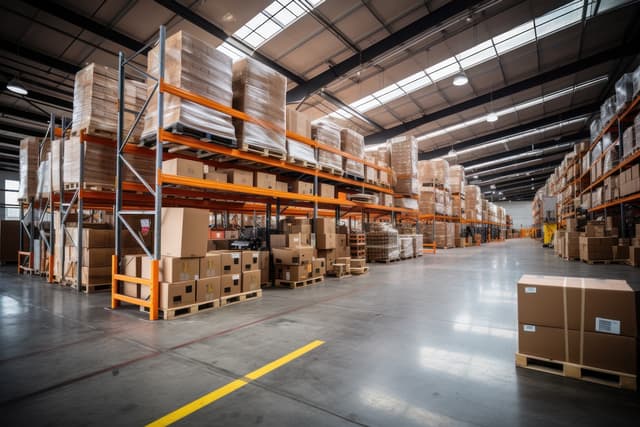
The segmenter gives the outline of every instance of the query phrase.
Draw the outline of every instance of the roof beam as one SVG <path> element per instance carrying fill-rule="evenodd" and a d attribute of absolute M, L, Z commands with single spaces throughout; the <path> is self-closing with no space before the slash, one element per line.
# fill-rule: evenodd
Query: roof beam
<path fill-rule="evenodd" d="M 417 20 L 365 49 L 357 53 L 291 90 L 287 94 L 287 103 L 295 103 L 314 93 L 355 68 L 374 59 L 390 50 L 395 49 L 419 35 L 439 25 L 478 3 L 478 1 L 468 0 L 455 0 Z"/>
<path fill-rule="evenodd" d="M 520 170 L 526 167 L 533 167 L 531 166 L 539 167 L 551 161 L 559 160 L 560 161 L 565 157 L 565 153 L 561 152 L 544 157 L 515 163 L 484 171 L 470 173 L 466 175 L 472 177 L 479 176 L 478 180 L 487 179 L 503 176 L 505 174 Z"/>
<path fill-rule="evenodd" d="M 0 40 L 0 48 L 10 53 L 38 63 L 40 63 L 67 73 L 75 74 L 82 68 L 78 66 L 55 57 L 50 56 L 40 52 L 30 49 L 7 40 Z"/>
<path fill-rule="evenodd" d="M 519 92 L 571 75 L 583 70 L 618 58 L 636 55 L 640 52 L 640 43 L 627 43 L 604 51 L 579 60 L 496 90 L 429 114 L 424 115 L 418 118 L 402 124 L 365 137 L 365 144 L 373 144 L 382 142 L 423 125 L 466 110 L 484 105 L 501 98 L 507 97 Z"/>
<path fill-rule="evenodd" d="M 29 89 L 27 95 L 16 95 L 17 98 L 26 98 L 42 102 L 56 106 L 62 109 L 72 110 L 73 106 L 73 102 L 59 98 L 54 96 L 39 92 Z M 7 91 L 6 86 L 8 82 L 0 79 L 0 88 Z"/>
<path fill-rule="evenodd" d="M 44 137 L 47 131 L 46 128 L 41 130 L 34 128 L 25 127 L 4 123 L 0 123 L 0 132 L 4 131 L 7 132 L 20 135 L 40 137 Z"/>
<path fill-rule="evenodd" d="M 298 84 L 304 83 L 304 79 L 291 71 L 283 67 L 269 58 L 257 52 L 240 40 L 228 34 L 220 27 L 196 13 L 189 8 L 173 0 L 154 0 L 159 4 L 191 23 L 195 25 L 219 39 L 227 42 L 236 48 L 282 74 Z"/>
<path fill-rule="evenodd" d="M 134 51 L 139 51 L 145 48 L 145 44 L 107 26 L 98 22 L 90 17 L 79 14 L 73 10 L 65 7 L 57 3 L 45 0 L 21 0 L 24 2 L 47 13 L 72 24 L 82 29 L 93 33 Z M 142 53 L 145 54 L 149 50 L 151 46 L 147 46 Z"/>
<path fill-rule="evenodd" d="M 519 166 L 508 172 L 508 174 L 502 173 L 493 174 L 482 177 L 477 181 L 481 181 L 476 185 L 489 185 L 498 182 L 504 177 L 508 175 L 515 179 L 517 174 L 523 175 L 523 178 L 531 179 L 531 174 L 542 169 L 549 168 L 554 168 L 560 164 L 564 158 L 564 152 L 559 155 L 551 156 L 543 161 L 543 162 L 532 166 L 524 164 L 522 165 L 513 165 L 515 166 Z M 554 171 L 552 170 L 546 175 L 549 175 Z"/>
<path fill-rule="evenodd" d="M 502 139 L 539 128 L 566 121 L 572 120 L 591 113 L 596 110 L 601 106 L 594 103 L 550 116 L 545 117 L 537 120 L 502 130 L 476 138 L 467 140 L 454 144 L 453 148 L 460 150 L 477 146 L 497 140 Z M 443 156 L 448 153 L 452 146 L 448 146 L 419 154 L 419 159 L 430 159 Z"/>
<path fill-rule="evenodd" d="M 37 122 L 41 122 L 45 124 L 48 124 L 50 117 L 43 114 L 30 111 L 21 110 L 7 106 L 0 106 L 0 115 L 5 116 L 10 116 L 24 119 Z M 61 118 L 56 116 L 56 122 L 60 122 Z"/>

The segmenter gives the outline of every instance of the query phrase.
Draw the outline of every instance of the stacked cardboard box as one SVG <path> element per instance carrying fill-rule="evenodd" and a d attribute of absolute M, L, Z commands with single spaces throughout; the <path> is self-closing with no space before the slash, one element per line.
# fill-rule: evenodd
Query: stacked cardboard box
<path fill-rule="evenodd" d="M 33 197 L 35 197 L 37 189 L 37 180 L 39 152 L 39 141 L 33 137 L 29 137 L 21 140 L 20 143 L 19 165 L 20 175 L 20 185 L 18 195 L 18 200 L 27 200 Z"/>
<path fill-rule="evenodd" d="M 394 187 L 396 193 L 404 195 L 418 195 L 420 184 L 418 177 L 418 148 L 416 140 L 413 136 L 404 136 L 391 139 L 389 142 L 391 150 L 391 169 L 396 173 L 396 181 Z"/>
<path fill-rule="evenodd" d="M 435 214 L 444 215 L 446 214 L 445 201 L 445 191 L 441 189 L 430 186 L 420 186 L 419 209 L 421 214 Z"/>
<path fill-rule="evenodd" d="M 449 182 L 449 163 L 443 159 L 435 159 L 431 160 L 424 160 L 418 161 L 418 175 L 421 186 L 435 186 L 446 189 L 450 189 Z"/>
<path fill-rule="evenodd" d="M 345 152 L 353 155 L 360 159 L 364 159 L 364 137 L 360 134 L 350 129 L 343 128 L 340 132 L 340 136 L 341 150 Z M 343 170 L 347 174 L 362 178 L 364 178 L 364 164 L 354 160 L 345 158 Z"/>
<path fill-rule="evenodd" d="M 413 258 L 415 253 L 414 250 L 414 239 L 412 235 L 399 235 L 400 258 L 403 259 Z"/>
<path fill-rule="evenodd" d="M 638 164 L 633 165 L 633 166 L 622 171 L 619 176 L 619 191 L 621 198 L 635 193 L 640 192 L 640 165 Z"/>
<path fill-rule="evenodd" d="M 311 129 L 312 139 L 313 139 L 322 144 L 339 149 L 340 149 L 340 128 L 332 122 L 324 121 L 320 121 L 312 125 Z M 332 169 L 337 172 L 342 172 L 342 155 L 320 149 L 318 151 L 318 165 L 327 168 Z"/>
<path fill-rule="evenodd" d="M 623 373 L 635 374 L 637 369 L 637 321 L 636 294 L 625 281 L 617 280 L 585 279 L 568 277 L 523 275 L 518 283 L 518 350 L 521 354 Z"/>
<path fill-rule="evenodd" d="M 317 163 L 315 149 L 310 145 L 288 138 L 287 139 L 287 145 L 288 161 L 294 163 L 302 161 L 315 166 Z M 289 107 L 286 111 L 286 122 L 287 130 L 307 138 L 311 138 L 311 128 L 310 121 L 306 114 L 295 110 Z"/>
<path fill-rule="evenodd" d="M 286 78 L 260 62 L 250 57 L 246 57 L 233 63 L 233 107 L 246 113 L 253 118 L 267 122 L 270 127 L 264 127 L 254 123 L 234 118 L 233 120 L 239 145 L 245 148 L 267 149 L 277 153 L 285 154 L 287 152 L 285 132 L 286 126 Z"/>
<path fill-rule="evenodd" d="M 465 178 L 465 174 L 464 167 L 460 165 L 449 166 L 448 179 L 450 188 L 452 195 L 460 195 L 464 196 Z"/>
<path fill-rule="evenodd" d="M 291 233 L 285 236 L 287 241 L 286 247 L 274 247 L 272 244 L 272 252 L 275 269 L 275 275 L 276 283 L 280 280 L 291 282 L 295 282 L 304 281 L 313 277 L 314 272 L 313 268 L 314 250 L 312 246 L 302 242 L 301 233 Z"/>
<path fill-rule="evenodd" d="M 372 223 L 370 231 L 366 232 L 367 254 L 367 259 L 370 261 L 378 261 L 385 262 L 400 259 L 399 236 L 398 231 L 388 224 L 386 223 Z"/>
<path fill-rule="evenodd" d="M 465 185 L 465 218 L 468 220 L 482 220 L 482 201 L 480 187 L 473 185 Z"/>
<path fill-rule="evenodd" d="M 115 236 L 114 231 L 105 225 L 83 224 L 82 241 L 82 265 L 78 266 L 78 251 L 77 246 L 79 239 L 77 227 L 67 227 L 66 232 L 68 237 L 65 242 L 65 259 L 64 274 L 65 278 L 76 284 L 79 275 L 83 285 L 87 286 L 107 284 L 111 282 L 111 257 L 114 252 Z"/>

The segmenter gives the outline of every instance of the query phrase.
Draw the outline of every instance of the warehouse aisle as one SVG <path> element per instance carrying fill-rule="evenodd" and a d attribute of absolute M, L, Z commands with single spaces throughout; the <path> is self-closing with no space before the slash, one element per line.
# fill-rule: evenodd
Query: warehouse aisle
<path fill-rule="evenodd" d="M 183 425 L 342 425 L 472 425 L 477 426 L 636 425 L 640 415 L 640 401 L 636 394 L 518 369 L 513 365 L 516 348 L 516 282 L 523 273 L 623 278 L 640 290 L 639 270 L 624 266 L 589 265 L 562 261 L 532 240 L 515 240 L 476 248 L 452 249 L 405 262 L 373 265 L 368 275 L 342 280 L 329 280 L 323 285 L 295 290 L 267 290 L 261 300 L 171 322 L 150 322 L 133 310 L 108 311 L 109 295 L 78 296 L 68 290 L 44 285 L 39 278 L 15 277 L 14 268 L 0 270 L 0 400 L 6 425 L 143 425 L 152 422 L 203 396 L 216 401 L 198 410 L 187 406 L 172 415 Z M 216 394 L 209 393 L 231 383 Z M 297 353 L 291 352 L 316 342 Z"/>

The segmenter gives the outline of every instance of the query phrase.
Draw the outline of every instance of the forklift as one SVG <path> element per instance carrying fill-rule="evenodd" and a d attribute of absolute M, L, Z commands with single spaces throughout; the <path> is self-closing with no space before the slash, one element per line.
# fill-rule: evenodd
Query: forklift
<path fill-rule="evenodd" d="M 543 247 L 552 248 L 554 236 L 557 230 L 557 214 L 556 197 L 542 197 L 543 219 Z"/>

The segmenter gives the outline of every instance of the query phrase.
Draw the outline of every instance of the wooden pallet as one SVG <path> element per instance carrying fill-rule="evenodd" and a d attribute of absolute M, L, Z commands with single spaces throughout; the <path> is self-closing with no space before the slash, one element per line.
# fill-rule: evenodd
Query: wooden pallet
<path fill-rule="evenodd" d="M 342 176 L 343 174 L 343 170 L 341 169 L 335 168 L 328 166 L 324 165 L 320 165 L 319 164 L 318 169 L 324 172 L 326 172 L 333 175 Z"/>
<path fill-rule="evenodd" d="M 160 317 L 165 320 L 172 320 L 178 318 L 186 317 L 192 315 L 202 312 L 209 311 L 220 307 L 220 299 L 216 299 L 210 301 L 197 303 L 184 306 L 165 309 L 161 308 L 159 310 Z M 140 306 L 140 311 L 147 313 L 149 313 L 149 308 Z"/>
<path fill-rule="evenodd" d="M 572 363 L 552 360 L 539 357 L 516 353 L 515 356 L 516 362 L 516 366 L 523 368 L 552 374 L 595 383 L 612 387 L 636 391 L 637 387 L 636 379 L 636 375 L 629 374 Z"/>
<path fill-rule="evenodd" d="M 290 156 L 287 157 L 287 162 L 301 167 L 308 168 L 313 170 L 317 170 L 319 168 L 318 167 L 317 163 L 313 163 L 306 160 L 298 159 L 294 157 Z"/>
<path fill-rule="evenodd" d="M 367 266 L 363 267 L 357 268 L 352 267 L 349 272 L 353 275 L 361 275 L 369 272 L 369 267 Z"/>
<path fill-rule="evenodd" d="M 387 264 L 401 261 L 400 257 L 395 259 L 372 259 L 368 260 L 368 262 L 379 263 Z"/>
<path fill-rule="evenodd" d="M 336 270 L 330 270 L 332 271 L 327 271 L 327 275 L 334 278 L 339 279 L 339 280 L 352 277 L 351 272 L 350 274 L 350 269 L 349 272 L 340 271 Z"/>
<path fill-rule="evenodd" d="M 102 284 L 88 284 L 90 285 L 83 284 L 82 287 L 82 292 L 89 294 L 93 293 L 106 292 L 111 292 L 112 288 L 112 284 L 110 283 L 104 283 Z M 71 285 L 72 288 L 77 289 L 77 283 L 76 285 L 75 283 Z"/>
<path fill-rule="evenodd" d="M 318 276 L 300 281 L 293 281 L 277 279 L 275 282 L 275 287 L 281 287 L 293 289 L 312 285 L 324 282 L 324 276 Z"/>
<path fill-rule="evenodd" d="M 349 241 L 352 246 L 354 244 L 359 245 L 365 245 L 366 243 L 366 235 L 363 233 L 359 233 L 357 234 L 350 234 L 349 237 Z"/>
<path fill-rule="evenodd" d="M 82 132 L 86 135 L 90 135 L 102 138 L 110 139 L 115 141 L 117 138 L 117 133 L 110 130 L 106 130 L 98 128 L 94 126 L 89 126 L 91 127 L 71 131 L 71 136 L 79 137 Z"/>
<path fill-rule="evenodd" d="M 364 177 L 356 175 L 345 173 L 344 172 L 344 177 L 345 177 L 352 180 L 361 182 L 365 182 L 365 181 Z"/>
<path fill-rule="evenodd" d="M 258 289 L 260 290 L 255 290 L 227 296 L 220 297 L 220 306 L 222 307 L 227 306 L 260 298 L 262 297 L 262 289 Z"/>
<path fill-rule="evenodd" d="M 64 191 L 76 191 L 81 187 L 85 190 L 100 191 L 107 191 L 111 192 L 115 191 L 115 187 L 112 185 L 101 183 L 83 182 L 82 185 L 78 182 L 68 183 L 64 183 Z"/>
<path fill-rule="evenodd" d="M 354 250 L 352 247 L 350 254 L 352 258 L 366 258 L 366 250 Z"/>
<path fill-rule="evenodd" d="M 562 257 L 559 255 L 564 261 L 580 261 L 580 258 L 578 257 Z"/>
<path fill-rule="evenodd" d="M 581 260 L 584 262 L 590 265 L 601 264 L 607 265 L 612 264 L 623 264 L 627 262 L 626 258 L 625 260 Z"/>
<path fill-rule="evenodd" d="M 276 150 L 272 148 L 261 147 L 256 145 L 252 144 L 243 143 L 240 148 L 241 151 L 248 152 L 260 155 L 260 156 L 273 158 L 281 160 L 286 160 L 287 156 L 286 152 Z"/>

